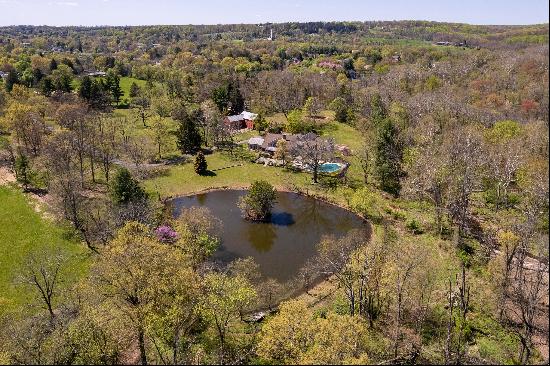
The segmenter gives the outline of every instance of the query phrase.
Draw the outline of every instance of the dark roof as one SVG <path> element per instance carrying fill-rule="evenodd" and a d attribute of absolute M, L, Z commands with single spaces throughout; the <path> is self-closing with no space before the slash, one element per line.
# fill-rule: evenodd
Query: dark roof
<path fill-rule="evenodd" d="M 262 148 L 266 149 L 271 146 L 272 147 L 274 147 L 277 141 L 284 138 L 282 134 L 267 133 L 264 137 L 264 141 L 262 145 Z"/>
<path fill-rule="evenodd" d="M 290 147 L 298 140 L 300 136 L 304 136 L 306 135 L 296 134 L 285 133 L 279 134 L 271 133 L 267 133 L 264 137 L 264 141 L 262 145 L 262 149 L 268 150 L 268 147 L 276 147 L 276 145 L 277 141 L 283 139 L 287 141 L 288 141 L 289 148 Z"/>

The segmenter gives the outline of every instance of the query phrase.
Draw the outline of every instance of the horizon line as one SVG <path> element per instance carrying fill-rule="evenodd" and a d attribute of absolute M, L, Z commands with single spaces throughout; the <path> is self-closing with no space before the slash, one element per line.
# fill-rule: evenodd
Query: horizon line
<path fill-rule="evenodd" d="M 25 27 L 41 27 L 64 28 L 74 27 L 87 28 L 116 27 L 136 27 L 159 26 L 212 26 L 235 25 L 255 25 L 259 26 L 266 25 L 278 25 L 290 23 L 306 24 L 309 23 L 358 23 L 381 22 L 422 22 L 459 25 L 486 26 L 490 27 L 503 26 L 515 27 L 530 26 L 538 26 L 549 25 L 549 22 L 539 23 L 511 24 L 491 24 L 444 21 L 420 19 L 379 20 L 320 20 L 298 21 L 265 22 L 255 23 L 187 23 L 175 24 L 161 23 L 139 24 L 120 24 L 116 25 L 112 24 L 84 25 L 77 25 L 73 24 L 63 25 L 37 24 L 16 24 L 0 25 L 0 28 L 24 26 Z"/>

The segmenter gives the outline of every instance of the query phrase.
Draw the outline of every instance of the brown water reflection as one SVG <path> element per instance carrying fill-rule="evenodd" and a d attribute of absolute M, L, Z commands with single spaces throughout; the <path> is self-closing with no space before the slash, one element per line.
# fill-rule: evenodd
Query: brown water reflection
<path fill-rule="evenodd" d="M 223 222 L 223 232 L 219 234 L 223 242 L 220 248 L 214 255 L 214 259 L 227 262 L 240 257 L 253 257 L 258 264 L 263 275 L 285 282 L 296 276 L 307 260 L 316 254 L 316 245 L 324 235 L 342 236 L 352 229 L 364 228 L 368 233 L 370 229 L 367 223 L 355 214 L 343 209 L 312 198 L 293 193 L 278 192 L 277 199 L 270 222 L 261 223 L 244 220 L 237 205 L 238 199 L 246 192 L 239 190 L 219 190 L 193 196 L 176 198 L 173 202 L 176 216 L 184 207 L 201 206 L 209 208 L 213 214 Z"/>

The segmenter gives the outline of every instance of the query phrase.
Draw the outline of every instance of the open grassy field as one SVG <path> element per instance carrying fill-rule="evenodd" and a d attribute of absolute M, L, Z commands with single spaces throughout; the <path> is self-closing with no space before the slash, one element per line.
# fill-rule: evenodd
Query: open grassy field
<path fill-rule="evenodd" d="M 121 77 L 120 80 L 120 86 L 123 92 L 124 92 L 124 97 L 123 95 L 122 99 L 127 98 L 129 98 L 129 94 L 131 85 L 135 82 L 139 87 L 144 87 L 146 83 L 146 81 L 130 77 Z"/>
<path fill-rule="evenodd" d="M 145 86 L 146 82 L 145 80 L 142 80 L 130 77 L 121 77 L 120 80 L 120 86 L 124 94 L 121 99 L 121 100 L 125 98 L 129 98 L 129 94 L 131 85 L 135 82 L 138 86 L 142 87 Z M 71 84 L 73 88 L 73 90 L 77 90 L 80 86 L 80 82 L 81 82 L 79 78 L 74 78 Z"/>
<path fill-rule="evenodd" d="M 0 315 L 9 311 L 23 310 L 26 304 L 38 304 L 33 297 L 34 291 L 16 284 L 16 280 L 29 255 L 34 255 L 60 252 L 68 258 L 67 263 L 62 270 L 63 288 L 67 287 L 87 272 L 89 251 L 78 240 L 71 238 L 68 231 L 52 222 L 42 217 L 40 213 L 36 212 L 26 197 L 20 190 L 7 186 L 0 186 L 0 201 L 1 205 L 0 216 L 0 251 L 2 255 L 0 259 Z"/>
<path fill-rule="evenodd" d="M 182 165 L 177 165 L 170 168 L 167 175 L 145 181 L 146 188 L 151 192 L 158 193 L 163 197 L 187 194 L 211 188 L 234 187 L 245 187 L 255 180 L 263 179 L 268 181 L 279 188 L 284 188 L 292 184 L 306 185 L 311 179 L 309 174 L 289 172 L 281 168 L 261 165 L 244 160 L 225 152 L 219 153 L 207 155 L 208 170 L 214 170 L 209 176 L 200 176 L 195 173 L 192 161 Z"/>

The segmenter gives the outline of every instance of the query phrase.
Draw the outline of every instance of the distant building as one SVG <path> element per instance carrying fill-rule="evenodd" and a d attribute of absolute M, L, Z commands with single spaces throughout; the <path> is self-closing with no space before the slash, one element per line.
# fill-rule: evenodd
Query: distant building
<path fill-rule="evenodd" d="M 448 46 L 452 45 L 452 43 L 447 41 L 441 41 L 434 43 L 439 46 Z"/>
<path fill-rule="evenodd" d="M 254 121 L 258 115 L 247 111 L 243 111 L 243 112 L 237 115 L 228 116 L 224 118 L 225 125 L 231 129 L 236 130 L 245 129 L 243 128 L 250 129 L 254 129 Z"/>
<path fill-rule="evenodd" d="M 339 70 L 343 69 L 343 67 L 341 63 L 336 61 L 326 60 L 318 62 L 317 66 L 321 68 L 326 68 L 334 70 Z"/>
<path fill-rule="evenodd" d="M 85 75 L 92 77 L 103 77 L 107 76 L 107 73 L 102 71 L 92 71 L 94 72 L 89 72 Z"/>
<path fill-rule="evenodd" d="M 399 63 L 401 60 L 401 58 L 399 54 L 394 54 L 393 56 L 392 54 L 391 61 L 393 63 Z"/>
<path fill-rule="evenodd" d="M 1 71 L 0 72 L 0 78 L 5 79 L 3 78 L 7 78 L 8 74 L 7 72 Z"/>

